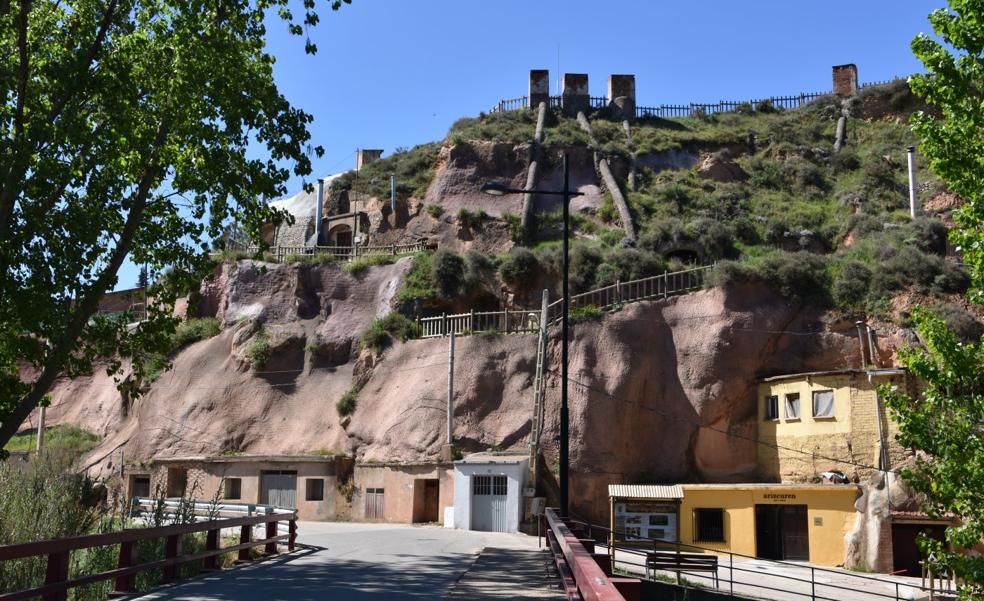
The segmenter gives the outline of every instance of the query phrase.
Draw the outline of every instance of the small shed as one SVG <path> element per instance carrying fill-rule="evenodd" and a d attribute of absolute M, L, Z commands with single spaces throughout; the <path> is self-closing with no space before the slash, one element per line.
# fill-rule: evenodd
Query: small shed
<path fill-rule="evenodd" d="M 681 485 L 640 485 L 612 484 L 608 486 L 610 503 L 610 526 L 616 541 L 644 541 L 653 539 L 677 543 L 680 539 L 679 509 L 684 495 Z"/>
<path fill-rule="evenodd" d="M 454 463 L 454 499 L 453 522 L 455 528 L 471 530 L 503 532 L 518 532 L 523 504 L 523 494 L 528 471 L 528 456 L 487 453 L 476 453 Z"/>

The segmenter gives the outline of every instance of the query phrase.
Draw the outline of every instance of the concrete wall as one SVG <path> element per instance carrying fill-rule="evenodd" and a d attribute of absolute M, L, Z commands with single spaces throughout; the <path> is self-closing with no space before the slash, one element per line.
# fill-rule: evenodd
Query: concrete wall
<path fill-rule="evenodd" d="M 832 67 L 833 88 L 834 94 L 840 97 L 848 97 L 852 95 L 859 89 L 857 68 L 855 64 L 846 64 Z"/>
<path fill-rule="evenodd" d="M 517 463 L 454 463 L 454 527 L 460 529 L 471 529 L 472 523 L 471 515 L 472 485 L 471 476 L 476 475 L 502 475 L 507 477 L 507 524 L 509 532 L 518 532 L 520 519 L 523 514 L 523 488 L 526 484 L 526 476 L 528 471 L 527 460 Z"/>
<path fill-rule="evenodd" d="M 880 419 L 891 465 L 897 465 L 906 457 L 906 451 L 895 442 L 898 427 L 888 416 L 883 404 L 879 415 L 876 411 L 876 391 L 863 372 L 812 376 L 761 383 L 758 388 L 758 437 L 762 442 L 758 449 L 758 463 L 760 475 L 767 479 L 790 481 L 812 480 L 827 470 L 840 470 L 851 478 L 866 479 L 873 470 L 821 458 L 826 457 L 877 467 L 879 460 L 878 423 Z M 812 414 L 812 392 L 833 389 L 835 410 L 833 418 L 814 418 Z M 787 419 L 785 412 L 785 396 L 792 393 L 800 394 L 800 419 Z M 778 396 L 780 418 L 774 421 L 766 419 L 766 396 Z M 878 377 L 875 382 L 902 386 L 906 384 L 904 376 Z"/>
<path fill-rule="evenodd" d="M 327 458 L 323 461 L 237 461 L 201 462 L 197 461 L 156 463 L 151 473 L 151 496 L 168 493 L 168 474 L 177 475 L 177 470 L 185 470 L 187 484 L 184 495 L 200 500 L 218 499 L 246 503 L 260 503 L 261 479 L 263 471 L 297 471 L 297 507 L 299 520 L 332 520 L 345 499 L 339 500 L 338 485 L 338 472 L 344 472 L 344 467 L 337 465 L 333 458 Z M 323 479 L 323 501 L 305 500 L 308 479 Z M 239 498 L 226 498 L 225 493 L 225 480 L 239 477 L 241 492 Z"/>
<path fill-rule="evenodd" d="M 576 116 L 577 112 L 582 111 L 586 113 L 590 110 L 590 103 L 588 81 L 588 74 L 575 74 L 565 73 L 563 79 L 562 94 L 562 109 L 564 114 L 570 116 Z"/>
<path fill-rule="evenodd" d="M 445 508 L 453 505 L 455 492 L 453 470 L 450 464 L 357 464 L 354 469 L 353 483 L 356 489 L 352 499 L 352 516 L 365 520 L 365 492 L 367 488 L 384 488 L 384 521 L 395 523 L 412 523 L 422 521 L 419 510 L 415 516 L 415 506 L 419 508 L 422 501 L 422 480 L 439 479 L 438 520 L 442 522 Z"/>
<path fill-rule="evenodd" d="M 364 166 L 379 159 L 383 153 L 383 149 L 358 149 L 357 158 L 356 170 L 360 170 Z"/>
<path fill-rule="evenodd" d="M 684 494 L 679 517 L 681 542 L 720 551 L 729 551 L 748 556 L 756 556 L 756 533 L 755 504 L 771 504 L 808 505 L 809 561 L 818 565 L 835 566 L 843 564 L 845 559 L 845 536 L 854 526 L 857 516 L 854 504 L 858 493 L 858 487 L 846 485 L 805 485 L 801 487 L 771 487 L 734 485 L 734 487 L 683 485 Z M 724 510 L 725 542 L 694 542 L 694 511 L 698 508 L 719 508 Z"/>
<path fill-rule="evenodd" d="M 529 88 L 528 95 L 530 108 L 536 109 L 540 102 L 549 102 L 549 70 L 531 70 L 529 76 Z"/>

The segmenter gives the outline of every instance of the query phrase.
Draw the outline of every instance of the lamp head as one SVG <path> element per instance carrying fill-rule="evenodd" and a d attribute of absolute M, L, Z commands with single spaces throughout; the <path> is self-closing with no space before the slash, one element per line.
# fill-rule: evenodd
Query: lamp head
<path fill-rule="evenodd" d="M 499 182 L 487 182 L 481 187 L 481 191 L 494 196 L 502 196 L 506 194 L 509 188 L 503 184 Z"/>

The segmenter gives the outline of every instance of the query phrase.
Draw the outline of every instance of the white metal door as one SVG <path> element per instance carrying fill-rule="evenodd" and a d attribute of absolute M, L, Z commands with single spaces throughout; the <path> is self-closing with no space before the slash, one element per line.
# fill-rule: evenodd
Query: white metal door
<path fill-rule="evenodd" d="M 508 532 L 507 516 L 507 476 L 492 476 L 474 475 L 472 479 L 472 529 L 480 531 Z"/>

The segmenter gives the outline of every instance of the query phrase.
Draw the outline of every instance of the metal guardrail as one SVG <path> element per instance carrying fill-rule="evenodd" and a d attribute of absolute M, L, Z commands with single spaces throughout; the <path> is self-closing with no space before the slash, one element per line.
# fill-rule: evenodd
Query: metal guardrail
<path fill-rule="evenodd" d="M 258 515 L 207 520 L 198 522 L 145 528 L 128 529 L 118 532 L 70 537 L 4 546 L 0 546 L 0 562 L 43 556 L 47 557 L 46 579 L 43 585 L 23 590 L 0 593 L 0 601 L 11 601 L 41 597 L 45 601 L 63 601 L 67 599 L 69 589 L 107 580 L 115 580 L 115 593 L 129 593 L 134 590 L 136 574 L 150 570 L 162 569 L 165 582 L 179 579 L 181 565 L 201 561 L 204 569 L 217 569 L 219 555 L 237 551 L 239 561 L 251 561 L 250 549 L 262 546 L 266 555 L 278 553 L 278 544 L 286 544 L 289 552 L 295 549 L 297 515 L 295 511 L 286 512 L 275 511 Z M 117 569 L 70 578 L 71 552 L 119 545 Z M 164 558 L 138 564 L 138 542 L 164 539 Z M 205 532 L 205 550 L 194 554 L 183 554 L 181 542 L 183 536 Z M 220 533 L 223 529 L 240 528 L 239 544 L 222 548 Z M 266 525 L 262 539 L 253 537 L 253 526 Z M 278 523 L 286 520 L 288 527 L 286 534 L 279 534 Z"/>
<path fill-rule="evenodd" d="M 646 559 L 650 552 L 700 553 L 719 557 L 718 572 L 711 576 L 704 572 L 674 571 L 678 585 L 688 588 L 700 588 L 759 598 L 806 599 L 813 601 L 843 601 L 849 591 L 852 601 L 905 601 L 918 597 L 917 591 L 931 599 L 938 595 L 953 595 L 954 588 L 933 588 L 932 581 L 930 585 L 911 583 L 795 562 L 764 559 L 732 552 L 676 542 L 671 542 L 639 536 L 577 519 L 568 519 L 567 524 L 582 531 L 584 536 L 607 546 L 609 559 L 614 569 L 646 579 L 651 579 L 645 569 Z"/>
<path fill-rule="evenodd" d="M 191 514 L 193 522 L 204 522 L 220 518 L 280 515 L 288 516 L 294 514 L 296 510 L 280 508 L 271 505 L 187 500 L 188 499 L 166 499 L 133 497 L 130 502 L 129 514 L 131 518 L 147 520 L 159 513 L 165 516 L 173 517 Z M 280 524 L 281 529 L 287 528 L 285 524 Z"/>
<path fill-rule="evenodd" d="M 606 572 L 596 560 L 592 551 L 586 548 L 582 542 L 552 508 L 546 508 L 541 519 L 546 523 L 546 538 L 558 570 L 562 585 L 568 599 L 582 599 L 586 601 L 626 601 L 622 589 L 630 589 L 638 594 L 639 588 L 639 579 L 612 578 L 610 571 Z"/>
<path fill-rule="evenodd" d="M 675 272 L 665 272 L 659 275 L 625 282 L 618 281 L 611 285 L 583 293 L 571 296 L 569 309 L 574 310 L 587 307 L 595 307 L 603 311 L 609 311 L 630 302 L 658 299 L 685 293 L 702 288 L 707 274 L 714 266 L 704 266 Z M 533 333 L 539 330 L 540 309 L 504 310 L 499 311 L 475 312 L 421 318 L 417 320 L 421 330 L 421 338 L 428 338 L 479 333 Z M 547 306 L 548 324 L 557 323 L 561 318 L 562 300 L 558 299 Z"/>

